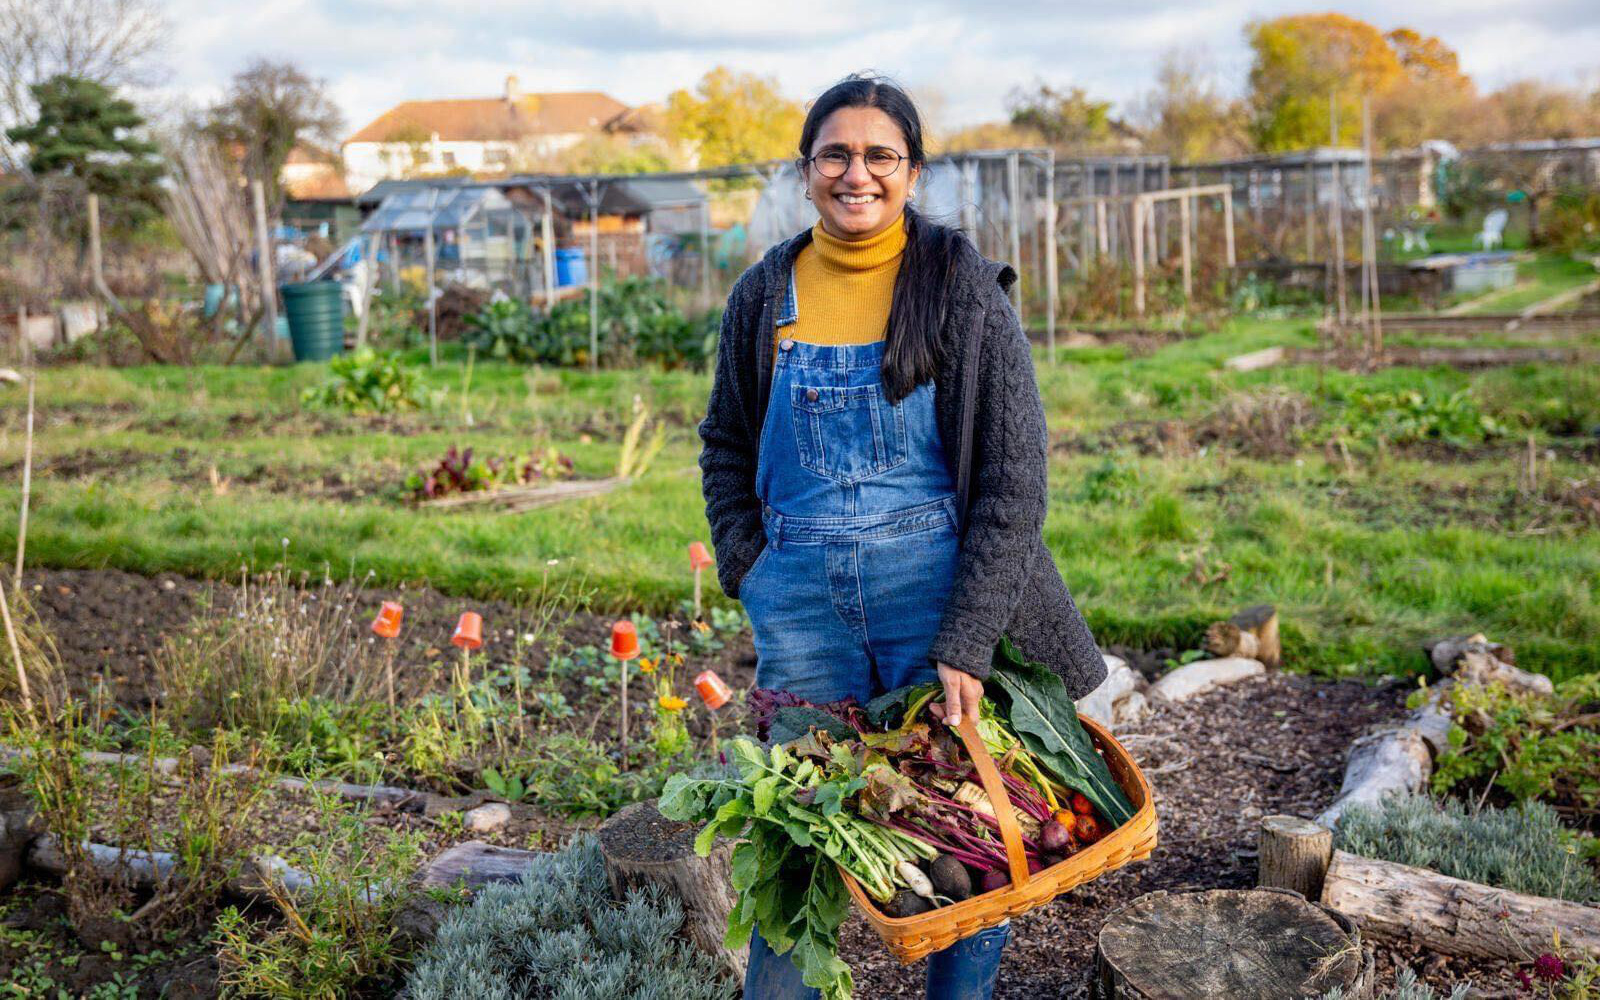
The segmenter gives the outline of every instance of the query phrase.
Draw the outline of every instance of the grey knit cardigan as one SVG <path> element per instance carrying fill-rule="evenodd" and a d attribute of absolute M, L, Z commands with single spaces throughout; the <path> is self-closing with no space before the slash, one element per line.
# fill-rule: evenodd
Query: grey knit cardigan
<path fill-rule="evenodd" d="M 1024 655 L 1057 671 L 1074 699 L 1094 690 L 1107 675 L 1106 663 L 1043 541 L 1042 530 L 1047 504 L 1047 433 L 1029 343 L 1007 293 L 1018 277 L 1012 266 L 984 258 L 970 241 L 962 238 L 954 272 L 935 383 L 936 418 L 950 467 L 955 473 L 963 524 L 957 574 L 928 656 L 980 678 L 987 677 L 1001 634 L 1008 635 Z M 702 485 L 722 590 L 737 599 L 740 582 L 766 543 L 755 483 L 758 445 L 770 388 L 775 324 L 794 259 L 813 236 L 810 228 L 773 247 L 741 275 L 729 296 L 722 324 L 715 374 L 705 419 L 700 424 Z"/>

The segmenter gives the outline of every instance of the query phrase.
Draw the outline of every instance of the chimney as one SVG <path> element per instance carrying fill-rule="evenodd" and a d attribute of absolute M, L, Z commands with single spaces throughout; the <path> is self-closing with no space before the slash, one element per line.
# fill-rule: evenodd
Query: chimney
<path fill-rule="evenodd" d="M 507 76 L 505 82 L 505 100 L 509 103 L 515 104 L 521 99 L 522 94 L 518 77 L 513 74 Z"/>

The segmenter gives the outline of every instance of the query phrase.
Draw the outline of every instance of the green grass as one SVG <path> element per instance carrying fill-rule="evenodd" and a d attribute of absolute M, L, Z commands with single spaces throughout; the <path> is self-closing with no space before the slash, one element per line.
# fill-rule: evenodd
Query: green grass
<path fill-rule="evenodd" d="M 449 351 L 425 381 L 442 399 L 427 411 L 377 421 L 301 409 L 299 392 L 325 375 L 325 368 L 56 368 L 40 372 L 37 462 L 28 541 L 29 564 L 225 576 L 284 557 L 295 567 L 434 586 L 466 596 L 506 596 L 561 585 L 589 594 L 598 609 L 662 612 L 690 594 L 687 542 L 708 537 L 695 461 L 709 375 L 680 372 L 561 372 L 478 362 L 463 416 L 460 357 Z M 1518 649 L 1520 664 L 1560 677 L 1600 665 L 1600 544 L 1594 529 L 1515 494 L 1517 448 L 1484 448 L 1444 464 L 1397 457 L 1358 444 L 1353 470 L 1316 447 L 1285 460 L 1255 460 L 1209 450 L 1189 458 L 1054 451 L 1046 540 L 1101 644 L 1193 646 L 1208 623 L 1247 604 L 1270 600 L 1279 607 L 1289 664 L 1329 673 L 1415 670 L 1423 638 L 1479 630 Z M 1485 411 L 1544 441 L 1554 412 L 1587 426 L 1600 425 L 1600 375 L 1567 365 L 1476 371 L 1388 369 L 1368 376 L 1303 367 L 1228 374 L 1222 359 L 1273 344 L 1314 345 L 1311 321 L 1242 319 L 1133 359 L 1116 349 L 1061 350 L 1055 364 L 1037 354 L 1040 385 L 1054 439 L 1107 432 L 1128 421 L 1201 421 L 1238 395 L 1287 390 L 1330 415 L 1355 388 L 1469 390 Z M 518 514 L 424 512 L 401 501 L 402 479 L 453 444 L 496 455 L 552 445 L 572 455 L 586 478 L 611 474 L 636 394 L 668 423 L 668 445 L 642 480 L 599 498 Z M 0 462 L 22 458 L 22 401 L 14 391 L 0 399 Z M 1561 456 L 1544 470 L 1550 487 L 1591 476 L 1593 470 Z M 0 500 L 16 509 L 20 478 L 13 468 Z M 0 545 L 14 545 L 14 524 L 5 525 Z M 212 465 L 228 488 L 212 489 Z"/>

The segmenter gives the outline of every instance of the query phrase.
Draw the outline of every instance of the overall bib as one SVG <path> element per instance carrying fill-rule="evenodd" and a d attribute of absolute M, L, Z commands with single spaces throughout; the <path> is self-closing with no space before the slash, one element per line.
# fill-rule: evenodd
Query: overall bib
<path fill-rule="evenodd" d="M 758 686 L 785 690 L 816 704 L 852 696 L 860 703 L 893 688 L 938 680 L 927 655 L 954 577 L 959 549 L 955 487 L 940 442 L 930 381 L 893 406 L 888 403 L 881 380 L 884 341 L 855 345 L 816 345 L 783 338 L 775 354 L 770 398 L 761 436 L 755 481 L 768 543 L 738 587 L 753 628 Z M 932 1000 L 987 1000 L 1010 925 L 1003 924 L 960 941 L 929 958 L 927 996 Z M 775 955 L 757 930 L 752 939 L 744 1000 L 798 1000 L 819 995 L 804 985 L 788 955 Z M 792 279 L 777 325 L 792 325 L 798 314 Z"/>

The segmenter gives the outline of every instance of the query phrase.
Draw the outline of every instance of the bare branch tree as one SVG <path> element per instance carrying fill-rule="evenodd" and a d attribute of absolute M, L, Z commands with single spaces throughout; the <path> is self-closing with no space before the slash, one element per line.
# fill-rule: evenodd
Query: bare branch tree
<path fill-rule="evenodd" d="M 112 86 L 147 85 L 158 82 L 166 71 L 157 58 L 165 51 L 168 24 L 159 0 L 0 0 L 0 130 L 31 120 L 35 107 L 28 87 L 61 73 Z M 21 167 L 12 148 L 0 141 L 0 160 L 9 170 Z"/>

